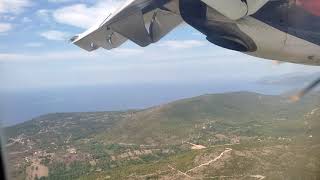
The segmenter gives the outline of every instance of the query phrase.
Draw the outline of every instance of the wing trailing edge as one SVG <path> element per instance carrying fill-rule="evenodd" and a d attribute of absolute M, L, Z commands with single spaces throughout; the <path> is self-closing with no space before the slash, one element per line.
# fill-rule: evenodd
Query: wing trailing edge
<path fill-rule="evenodd" d="M 81 48 L 91 52 L 99 48 L 103 48 L 108 50 L 119 47 L 122 44 L 128 39 L 142 47 L 148 46 L 150 44 L 158 41 L 176 27 L 183 21 L 179 14 L 171 11 L 167 8 L 171 3 L 160 3 L 156 0 L 151 1 L 149 0 L 130 0 L 121 8 L 113 14 L 106 18 L 106 20 L 101 23 L 94 26 L 83 33 L 73 37 L 70 41 Z"/>

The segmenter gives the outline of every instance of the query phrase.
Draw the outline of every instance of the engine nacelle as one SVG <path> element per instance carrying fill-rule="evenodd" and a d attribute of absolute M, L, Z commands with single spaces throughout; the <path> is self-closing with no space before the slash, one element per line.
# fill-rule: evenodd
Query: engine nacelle
<path fill-rule="evenodd" d="M 238 9 L 238 15 L 239 20 L 234 20 L 236 16 L 232 18 L 228 17 L 226 13 L 210 6 L 202 0 L 179 0 L 179 6 L 180 14 L 184 21 L 199 31 L 207 36 L 207 40 L 212 43 L 227 49 L 243 52 L 250 55 L 262 58 L 269 59 L 278 60 L 301 64 L 320 65 L 320 55 L 319 57 L 320 48 L 318 44 L 312 42 L 317 40 L 316 31 L 305 31 L 309 29 L 301 28 L 301 23 L 299 27 L 296 20 L 292 25 L 289 20 L 297 16 L 295 11 L 291 10 L 292 5 L 289 0 L 274 1 L 273 3 L 268 3 L 264 5 L 265 0 L 259 0 L 260 4 L 255 4 L 256 0 L 246 0 L 248 7 L 248 13 L 242 13 L 241 9 Z M 218 2 L 227 4 L 233 2 L 230 6 L 235 5 L 237 0 L 206 0 L 213 3 Z M 305 32 L 304 37 L 311 35 L 308 40 L 294 36 L 300 32 Z M 231 12 L 232 8 L 225 8 L 224 10 Z M 310 37 L 314 37 L 312 41 L 310 43 Z M 232 9 L 236 11 L 237 7 Z M 252 15 L 248 17 L 251 13 Z"/>
<path fill-rule="evenodd" d="M 216 10 L 220 13 L 229 18 L 229 19 L 236 20 L 243 18 L 243 17 L 251 15 L 255 13 L 269 1 L 270 0 L 200 0 L 205 3 L 210 7 Z"/>
<path fill-rule="evenodd" d="M 180 13 L 185 22 L 192 26 L 207 36 L 207 40 L 216 45 L 229 49 L 242 52 L 254 52 L 257 48 L 255 44 L 251 39 L 251 38 L 244 33 L 239 29 L 235 23 L 235 21 L 231 20 L 220 13 L 203 2 L 199 0 L 179 0 Z"/>

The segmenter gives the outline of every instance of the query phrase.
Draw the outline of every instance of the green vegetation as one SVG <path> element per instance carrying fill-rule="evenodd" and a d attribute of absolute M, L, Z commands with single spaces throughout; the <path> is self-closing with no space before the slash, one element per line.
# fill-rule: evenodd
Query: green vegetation
<path fill-rule="evenodd" d="M 183 100 L 145 110 L 122 112 L 68 113 L 49 114 L 5 129 L 7 137 L 7 149 L 11 175 L 16 179 L 23 179 L 26 175 L 26 167 L 39 163 L 49 168 L 49 176 L 37 177 L 44 179 L 162 179 L 169 178 L 184 179 L 188 176 L 201 179 L 205 178 L 218 179 L 226 176 L 232 179 L 256 179 L 263 177 L 270 179 L 315 179 L 320 178 L 320 121 L 319 95 L 315 94 L 308 96 L 298 103 L 290 103 L 283 97 L 244 92 L 234 93 L 206 95 Z"/>

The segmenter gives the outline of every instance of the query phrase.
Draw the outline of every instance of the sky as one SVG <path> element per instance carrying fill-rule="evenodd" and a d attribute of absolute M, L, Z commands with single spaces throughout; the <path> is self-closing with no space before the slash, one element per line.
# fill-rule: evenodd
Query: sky
<path fill-rule="evenodd" d="M 124 85 L 150 83 L 157 84 L 188 84 L 218 80 L 232 81 L 257 79 L 267 76 L 275 76 L 290 73 L 306 73 L 316 71 L 317 67 L 290 64 L 286 63 L 277 66 L 271 61 L 253 57 L 218 47 L 206 41 L 204 36 L 192 28 L 184 24 L 177 28 L 158 43 L 142 48 L 128 41 L 119 48 L 111 51 L 102 49 L 92 52 L 87 52 L 69 43 L 68 39 L 74 35 L 81 33 L 94 24 L 102 20 L 122 4 L 123 0 L 0 0 L 0 91 L 23 91 L 30 89 L 63 88 L 77 86 L 106 85 Z"/>

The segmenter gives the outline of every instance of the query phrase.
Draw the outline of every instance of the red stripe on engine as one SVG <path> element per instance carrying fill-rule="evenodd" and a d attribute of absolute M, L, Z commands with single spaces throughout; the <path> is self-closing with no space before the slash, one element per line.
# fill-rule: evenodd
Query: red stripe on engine
<path fill-rule="evenodd" d="M 320 16 L 320 0 L 297 0 L 297 5 L 301 6 L 309 12 L 317 16 Z"/>

